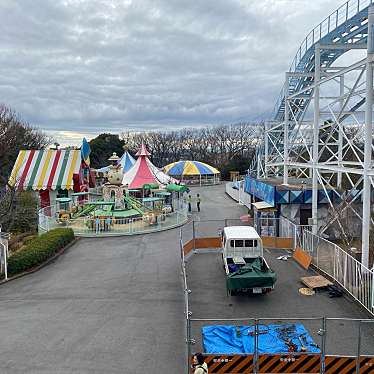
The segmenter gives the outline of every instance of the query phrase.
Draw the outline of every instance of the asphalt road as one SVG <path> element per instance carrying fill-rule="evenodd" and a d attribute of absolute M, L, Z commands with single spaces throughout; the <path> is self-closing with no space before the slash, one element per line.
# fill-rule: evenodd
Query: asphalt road
<path fill-rule="evenodd" d="M 179 229 L 140 236 L 99 239 L 82 239 L 53 263 L 36 273 L 0 286 L 0 374 L 36 373 L 51 374 L 73 374 L 97 373 L 104 374 L 183 372 L 185 348 L 184 336 L 183 299 L 180 272 L 180 259 L 178 245 Z M 205 188 L 193 188 L 191 192 L 193 199 L 199 191 L 202 196 L 201 214 L 193 213 L 195 219 L 237 217 L 245 211 L 224 194 L 224 185 Z"/>
<path fill-rule="evenodd" d="M 179 228 L 168 231 L 140 236 L 99 239 L 82 239 L 54 262 L 36 273 L 0 286 L 0 374 L 11 374 L 84 374 L 89 373 L 122 374 L 183 372 L 185 355 L 182 283 L 180 273 L 180 258 L 178 246 Z M 276 291 L 262 298 L 252 299 L 239 298 L 227 299 L 224 286 L 224 277 L 216 254 L 195 255 L 188 261 L 189 279 L 192 291 L 191 297 L 193 317 L 278 316 L 318 316 L 324 313 L 330 316 L 364 317 L 365 313 L 348 299 L 330 300 L 325 294 L 317 295 L 307 300 L 297 294 L 298 278 L 302 271 L 296 264 L 279 262 L 273 258 L 270 263 L 278 268 L 279 279 Z M 245 213 L 245 209 L 234 202 L 224 194 L 224 185 L 212 187 L 191 189 L 193 199 L 198 191 L 202 196 L 202 212 L 198 214 L 194 205 L 193 217 L 199 221 L 195 226 L 197 235 L 215 235 L 224 218 L 235 218 Z M 356 330 L 347 323 L 336 323 L 337 333 L 328 332 L 331 340 L 342 348 L 348 348 L 340 340 L 356 338 Z M 372 333 L 366 328 L 364 348 L 373 343 Z M 186 235 L 191 234 L 192 224 L 184 227 Z M 216 219 L 215 223 L 205 223 L 206 219 Z M 306 326 L 314 331 L 316 326 Z M 195 337 L 199 337 L 196 325 Z"/>

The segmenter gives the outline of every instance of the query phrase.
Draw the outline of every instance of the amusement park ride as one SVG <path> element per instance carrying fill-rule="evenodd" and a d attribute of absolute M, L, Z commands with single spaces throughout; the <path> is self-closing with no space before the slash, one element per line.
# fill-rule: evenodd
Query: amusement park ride
<path fill-rule="evenodd" d="M 273 120 L 266 123 L 259 136 L 256 158 L 252 164 L 249 173 L 256 178 L 280 178 L 286 187 L 290 177 L 310 180 L 312 188 L 312 217 L 311 221 L 314 233 L 322 234 L 331 223 L 341 225 L 340 219 L 343 214 L 348 212 L 362 221 L 362 263 L 367 266 L 369 258 L 369 232 L 372 219 L 371 215 L 372 189 L 374 173 L 372 160 L 373 142 L 372 119 L 373 94 L 374 22 L 374 7 L 371 0 L 350 0 L 331 14 L 308 34 L 298 50 L 289 70 L 285 75 L 285 82 L 274 110 Z M 318 194 L 321 187 L 328 198 L 330 216 L 326 225 L 318 221 Z M 353 62 L 348 66 L 341 66 L 339 57 L 349 51 Z"/>
<path fill-rule="evenodd" d="M 181 196 L 187 189 L 184 185 L 175 185 L 176 180 L 166 175 L 152 164 L 148 158 L 149 154 L 143 144 L 137 155 L 138 159 L 135 163 L 127 172 L 123 173 L 123 167 L 118 156 L 114 153 L 109 159 L 110 163 L 105 174 L 105 182 L 101 187 L 102 192 L 98 194 L 93 194 L 89 192 L 72 193 L 71 198 L 62 198 L 56 199 L 58 206 L 56 213 L 58 222 L 62 224 L 67 224 L 74 229 L 74 224 L 80 222 L 83 217 L 86 226 L 94 231 L 111 231 L 112 225 L 127 225 L 136 221 L 138 225 L 155 225 L 159 221 L 165 220 L 168 214 L 179 208 Z"/>

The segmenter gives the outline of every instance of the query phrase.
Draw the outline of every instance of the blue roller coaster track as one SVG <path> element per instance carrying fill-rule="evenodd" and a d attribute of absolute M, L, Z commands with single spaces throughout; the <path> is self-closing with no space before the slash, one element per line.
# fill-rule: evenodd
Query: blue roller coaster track
<path fill-rule="evenodd" d="M 311 31 L 303 41 L 296 54 L 290 67 L 290 72 L 309 73 L 314 72 L 315 47 L 317 43 L 324 44 L 343 44 L 354 43 L 352 44 L 366 43 L 367 39 L 367 26 L 368 8 L 373 0 L 349 0 L 330 15 Z M 325 49 L 321 51 L 321 67 L 330 67 L 347 49 L 335 49 L 327 50 Z M 289 95 L 301 90 L 309 86 L 313 83 L 314 77 L 294 77 L 290 78 L 289 87 Z M 284 120 L 285 106 L 285 86 L 283 86 L 280 94 L 273 111 L 273 119 L 280 122 Z M 296 114 L 296 118 L 301 119 L 310 102 L 313 94 L 313 89 L 304 92 L 303 97 L 296 103 L 299 109 Z"/>

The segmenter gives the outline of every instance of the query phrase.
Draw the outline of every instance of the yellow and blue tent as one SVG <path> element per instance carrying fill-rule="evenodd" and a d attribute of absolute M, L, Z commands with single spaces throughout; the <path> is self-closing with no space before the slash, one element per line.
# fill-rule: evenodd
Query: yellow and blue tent
<path fill-rule="evenodd" d="M 164 172 L 171 176 L 190 176 L 215 175 L 220 174 L 219 170 L 205 163 L 198 161 L 184 161 L 182 160 L 169 164 L 164 167 Z"/>

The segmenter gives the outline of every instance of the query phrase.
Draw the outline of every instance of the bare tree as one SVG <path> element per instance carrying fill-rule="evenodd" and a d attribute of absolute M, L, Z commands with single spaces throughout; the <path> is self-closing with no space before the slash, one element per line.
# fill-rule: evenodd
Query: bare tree
<path fill-rule="evenodd" d="M 256 133 L 258 126 L 247 123 L 240 123 L 231 125 L 212 126 L 203 128 L 187 128 L 177 131 L 159 131 L 132 133 L 130 132 L 122 133 L 120 137 L 130 151 L 136 152 L 142 142 L 146 144 L 149 150 L 152 154 L 152 161 L 158 166 L 163 166 L 171 162 L 182 159 L 196 160 L 209 163 L 221 170 L 227 177 L 229 169 L 238 169 L 243 172 L 249 165 L 253 156 L 257 140 Z"/>
<path fill-rule="evenodd" d="M 52 143 L 53 140 L 40 131 L 34 128 L 29 124 L 21 119 L 13 110 L 3 105 L 0 105 L 0 175 L 0 186 L 6 186 L 9 176 L 18 154 L 19 150 L 24 149 L 41 149 Z"/>

